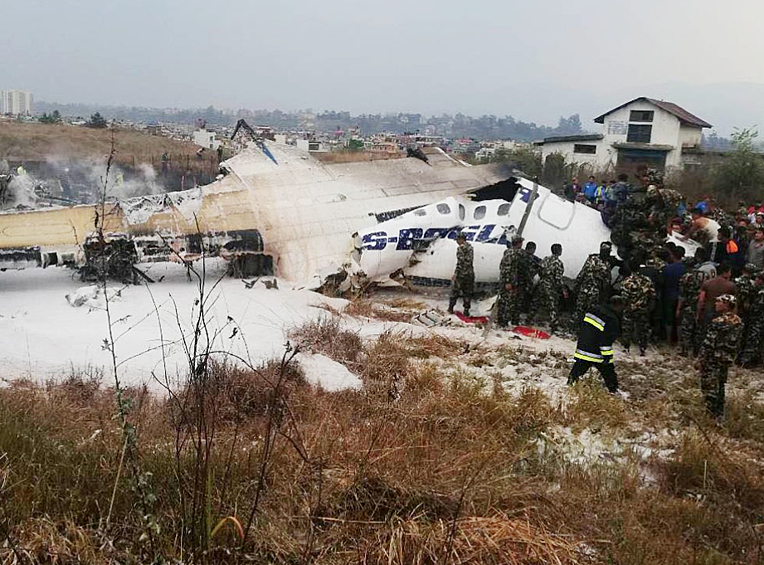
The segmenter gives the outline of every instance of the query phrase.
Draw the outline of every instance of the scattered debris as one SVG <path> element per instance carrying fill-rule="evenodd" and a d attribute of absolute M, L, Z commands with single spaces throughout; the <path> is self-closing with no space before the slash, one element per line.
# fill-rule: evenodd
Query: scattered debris
<path fill-rule="evenodd" d="M 82 287 L 71 293 L 65 295 L 65 297 L 71 306 L 76 307 L 80 307 L 84 305 L 88 302 L 96 299 L 99 293 L 99 289 L 95 284 L 90 286 Z"/>
<path fill-rule="evenodd" d="M 447 325 L 450 323 L 447 317 L 434 310 L 427 310 L 426 312 L 415 315 L 412 320 L 412 324 L 424 327 L 430 327 Z"/>

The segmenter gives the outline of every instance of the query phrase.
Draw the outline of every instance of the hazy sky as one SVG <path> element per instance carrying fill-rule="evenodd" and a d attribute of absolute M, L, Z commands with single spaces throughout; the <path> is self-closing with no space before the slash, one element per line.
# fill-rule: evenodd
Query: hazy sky
<path fill-rule="evenodd" d="M 29 0 L 1 3 L 0 87 L 28 89 L 46 101 L 181 107 L 214 105 L 228 108 L 345 109 L 354 112 L 416 111 L 426 113 L 512 114 L 522 119 L 546 122 L 580 110 L 585 125 L 599 111 L 629 95 L 665 96 L 659 90 L 713 83 L 764 83 L 764 32 L 764 3 L 760 0 L 639 0 L 518 1 L 514 0 L 433 1 L 427 0 L 281 0 L 266 2 L 255 0 Z M 701 116 L 713 122 L 716 116 Z"/>

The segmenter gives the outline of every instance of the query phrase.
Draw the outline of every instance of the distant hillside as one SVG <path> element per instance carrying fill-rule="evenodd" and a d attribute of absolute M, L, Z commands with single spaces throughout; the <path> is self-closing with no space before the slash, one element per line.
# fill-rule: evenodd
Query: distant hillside
<path fill-rule="evenodd" d="M 363 135 L 383 133 L 430 132 L 450 138 L 471 138 L 482 140 L 511 139 L 521 141 L 532 141 L 555 135 L 570 135 L 583 132 L 579 114 L 573 114 L 566 118 L 560 116 L 556 126 L 542 125 L 515 119 L 512 115 L 497 116 L 493 115 L 470 116 L 459 113 L 452 115 L 427 116 L 419 113 L 352 114 L 345 111 L 326 111 L 315 113 L 309 111 L 283 112 L 279 110 L 240 110 L 234 113 L 218 110 L 212 107 L 192 109 L 164 109 L 120 106 L 108 106 L 77 104 L 62 104 L 39 101 L 35 106 L 37 113 L 58 111 L 64 116 L 78 116 L 86 118 L 97 111 L 107 119 L 117 119 L 145 123 L 163 123 L 194 124 L 200 119 L 211 125 L 233 125 L 239 117 L 243 117 L 253 124 L 271 126 L 280 130 L 303 130 L 327 133 L 355 128 Z"/>

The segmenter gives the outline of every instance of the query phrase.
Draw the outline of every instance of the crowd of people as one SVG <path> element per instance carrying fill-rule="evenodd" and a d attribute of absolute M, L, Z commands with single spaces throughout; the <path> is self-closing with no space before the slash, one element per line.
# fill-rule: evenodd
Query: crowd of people
<path fill-rule="evenodd" d="M 625 351 L 635 345 L 643 356 L 651 343 L 674 347 L 679 355 L 695 357 L 709 411 L 718 418 L 723 412 L 727 368 L 734 363 L 748 367 L 761 363 L 764 344 L 764 203 L 742 204 L 732 213 L 718 207 L 712 197 L 705 197 L 690 207 L 680 192 L 663 187 L 661 175 L 649 170 L 633 186 L 623 173 L 616 181 L 596 183 L 593 176 L 581 187 L 575 179 L 564 188 L 567 198 L 599 209 L 603 222 L 611 228 L 611 241 L 601 243 L 600 252 L 589 256 L 573 285 L 565 284 L 561 244 L 552 245 L 550 253 L 540 260 L 532 241 L 523 249 L 523 237 L 513 236 L 499 266 L 500 280 L 496 321 L 500 326 L 517 325 L 525 314 L 525 324 L 532 324 L 546 311 L 552 333 L 559 332 L 561 303 L 572 312 L 566 329 L 579 338 L 569 382 L 573 383 L 593 365 L 601 371 L 608 389 L 615 392 L 618 387 L 613 361 L 613 343 L 618 336 Z M 474 287 L 473 255 L 472 246 L 460 235 L 449 311 L 453 311 L 458 298 L 462 296 L 467 316 Z M 618 255 L 613 255 L 613 245 L 617 245 Z"/>

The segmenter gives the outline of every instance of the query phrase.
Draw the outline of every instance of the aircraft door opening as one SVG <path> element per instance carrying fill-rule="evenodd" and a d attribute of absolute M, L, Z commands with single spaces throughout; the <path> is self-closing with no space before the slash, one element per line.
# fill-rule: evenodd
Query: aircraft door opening
<path fill-rule="evenodd" d="M 576 209 L 581 204 L 574 204 L 550 192 L 548 192 L 540 201 L 533 206 L 536 207 L 536 214 L 540 220 L 558 229 L 563 230 L 568 229 L 573 221 Z"/>

